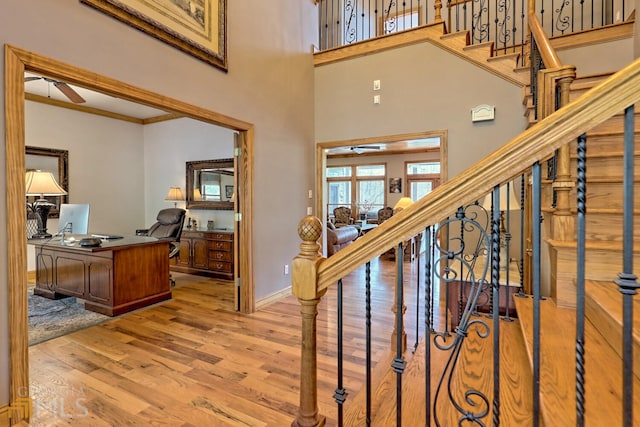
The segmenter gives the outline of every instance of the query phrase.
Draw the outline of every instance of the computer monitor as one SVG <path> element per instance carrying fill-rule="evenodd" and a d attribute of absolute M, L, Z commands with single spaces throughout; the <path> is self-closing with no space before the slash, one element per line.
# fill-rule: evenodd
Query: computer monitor
<path fill-rule="evenodd" d="M 60 211 L 58 232 L 62 232 L 64 227 L 64 233 L 83 234 L 88 234 L 89 211 L 90 205 L 88 204 L 61 204 Z"/>

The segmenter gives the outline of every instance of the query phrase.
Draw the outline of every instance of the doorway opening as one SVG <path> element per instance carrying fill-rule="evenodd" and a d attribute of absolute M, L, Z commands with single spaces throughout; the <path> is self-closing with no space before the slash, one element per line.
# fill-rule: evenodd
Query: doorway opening
<path fill-rule="evenodd" d="M 8 265 L 9 334 L 10 338 L 9 358 L 10 368 L 10 402 L 28 398 L 29 386 L 27 332 L 27 306 L 25 287 L 27 280 L 25 194 L 25 87 L 25 75 L 26 71 L 133 102 L 159 109 L 184 117 L 227 128 L 237 133 L 238 174 L 235 203 L 236 212 L 242 212 L 243 221 L 234 221 L 235 235 L 234 250 L 238 257 L 236 277 L 242 278 L 242 286 L 238 291 L 240 295 L 239 311 L 249 313 L 255 310 L 253 268 L 247 263 L 253 250 L 252 196 L 253 190 L 252 172 L 253 164 L 253 125 L 249 123 L 211 111 L 149 91 L 12 46 L 5 46 L 5 102 L 7 222 L 8 259 L 13 260 Z"/>
<path fill-rule="evenodd" d="M 395 135 L 321 143 L 317 144 L 317 174 L 320 178 L 317 184 L 318 203 L 316 210 L 324 223 L 333 221 L 333 209 L 343 206 L 349 208 L 354 223 L 375 220 L 378 210 L 388 206 L 393 207 L 405 196 L 417 200 L 441 183 L 447 181 L 447 131 L 426 131 L 416 133 Z"/>

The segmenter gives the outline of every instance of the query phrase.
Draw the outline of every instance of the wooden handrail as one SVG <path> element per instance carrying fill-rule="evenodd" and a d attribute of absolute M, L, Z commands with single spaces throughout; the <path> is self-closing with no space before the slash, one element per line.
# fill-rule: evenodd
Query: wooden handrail
<path fill-rule="evenodd" d="M 349 273 L 392 247 L 398 242 L 408 239 L 424 229 L 425 224 L 436 224 L 459 207 L 485 196 L 494 186 L 510 180 L 535 163 L 550 157 L 556 149 L 570 142 L 589 129 L 601 123 L 630 105 L 640 101 L 640 59 L 632 63 L 573 102 L 543 119 L 462 173 L 440 186 L 414 204 L 398 213 L 375 229 L 340 251 L 340 255 L 321 260 L 317 270 L 317 281 L 314 292 L 320 293 Z M 307 282 L 293 286 L 298 289 L 311 285 Z"/>
<path fill-rule="evenodd" d="M 544 31 L 534 11 L 535 4 L 533 5 L 529 5 L 528 19 L 527 19 L 530 31 L 536 43 L 539 52 L 546 67 L 549 68 L 558 68 L 562 66 L 559 58 Z M 531 4 L 532 0 L 529 1 Z"/>

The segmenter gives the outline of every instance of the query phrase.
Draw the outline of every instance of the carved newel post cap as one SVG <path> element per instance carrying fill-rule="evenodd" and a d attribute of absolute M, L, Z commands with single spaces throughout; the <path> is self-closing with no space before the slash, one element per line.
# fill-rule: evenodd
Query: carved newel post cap
<path fill-rule="evenodd" d="M 302 241 L 303 241 L 300 246 L 301 251 L 300 255 L 307 256 L 317 255 L 320 246 L 317 242 L 322 234 L 322 223 L 316 216 L 305 216 L 300 222 L 298 226 L 298 234 Z"/>

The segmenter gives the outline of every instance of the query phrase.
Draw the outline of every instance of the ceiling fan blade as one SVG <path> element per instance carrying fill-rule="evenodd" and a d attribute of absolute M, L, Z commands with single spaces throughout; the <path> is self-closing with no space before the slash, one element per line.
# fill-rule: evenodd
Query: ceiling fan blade
<path fill-rule="evenodd" d="M 357 150 L 355 149 L 362 150 L 370 149 L 373 150 L 380 150 L 381 148 L 380 146 L 374 145 L 360 145 L 358 146 L 354 146 L 350 148 L 353 150 Z"/>
<path fill-rule="evenodd" d="M 26 82 L 37 80 L 41 79 L 42 77 L 35 76 L 31 76 L 29 77 L 25 77 L 24 80 Z"/>
<path fill-rule="evenodd" d="M 74 103 L 82 103 L 86 102 L 77 92 L 64 82 L 53 82 L 54 86 L 57 88 Z"/>

